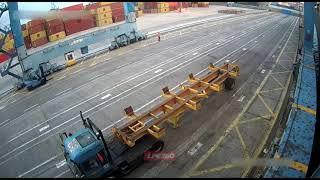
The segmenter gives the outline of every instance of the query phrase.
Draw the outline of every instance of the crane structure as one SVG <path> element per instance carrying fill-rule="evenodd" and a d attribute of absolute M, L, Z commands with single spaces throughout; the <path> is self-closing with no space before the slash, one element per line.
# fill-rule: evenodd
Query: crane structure
<path fill-rule="evenodd" d="M 13 65 L 13 58 L 10 59 L 7 66 L 1 71 L 1 76 L 10 75 L 18 79 L 22 82 L 33 80 L 31 74 L 35 72 L 40 72 L 39 66 L 44 63 L 46 63 L 55 58 L 78 49 L 86 48 L 90 45 L 106 39 L 113 39 L 113 40 L 109 49 L 114 49 L 141 40 L 145 39 L 146 35 L 138 31 L 136 23 L 136 19 L 132 2 L 124 2 L 124 7 L 125 21 L 122 23 L 107 27 L 102 28 L 98 28 L 88 33 L 84 34 L 82 33 L 52 44 L 43 48 L 35 49 L 31 54 L 27 53 L 22 34 L 18 6 L 18 2 L 7 2 L 8 5 L 0 9 L 1 11 L 0 16 L 4 12 L 8 10 L 9 14 L 11 31 L 15 42 L 16 53 L 12 54 L 3 50 L 0 51 L 12 57 L 16 55 L 18 56 L 18 62 Z M 20 65 L 22 72 L 21 76 L 10 71 L 13 67 Z M 0 29 L 0 30 L 5 36 L 4 40 L 10 32 Z M 4 41 L 0 43 L 0 45 L 3 45 Z"/>

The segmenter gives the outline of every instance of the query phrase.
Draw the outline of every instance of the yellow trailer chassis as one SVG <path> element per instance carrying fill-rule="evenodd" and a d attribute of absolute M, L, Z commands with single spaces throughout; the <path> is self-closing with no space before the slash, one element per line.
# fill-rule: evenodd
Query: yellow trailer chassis
<path fill-rule="evenodd" d="M 169 91 L 168 87 L 162 88 L 163 96 L 167 98 L 167 100 L 141 115 L 134 114 L 133 108 L 130 106 L 124 110 L 130 121 L 120 128 L 113 127 L 112 130 L 113 134 L 129 146 L 133 147 L 136 141 L 145 135 L 150 134 L 157 138 L 161 138 L 165 133 L 165 129 L 162 127 L 158 127 L 164 122 L 172 123 L 174 128 L 176 128 L 179 120 L 183 113 L 188 109 L 197 110 L 200 108 L 200 101 L 205 98 L 212 92 L 218 92 L 225 88 L 228 89 L 232 89 L 235 81 L 234 77 L 239 76 L 239 67 L 234 64 L 225 64 L 219 67 L 215 67 L 211 62 L 209 66 L 210 73 L 199 79 L 194 77 L 193 74 L 189 74 L 188 80 L 190 84 L 188 86 L 180 85 L 180 91 L 175 94 Z"/>

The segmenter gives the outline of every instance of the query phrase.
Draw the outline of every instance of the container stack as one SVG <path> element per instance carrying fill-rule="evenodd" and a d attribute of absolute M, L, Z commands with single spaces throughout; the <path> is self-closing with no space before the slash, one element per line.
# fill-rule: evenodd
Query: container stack
<path fill-rule="evenodd" d="M 110 5 L 112 13 L 112 18 L 114 23 L 124 21 L 125 19 L 124 11 L 123 2 L 117 2 L 113 3 Z"/>
<path fill-rule="evenodd" d="M 31 37 L 30 39 L 29 33 L 27 29 L 27 25 L 26 24 L 22 24 L 24 25 L 21 25 L 21 29 L 24 40 L 24 42 L 26 49 L 28 49 L 32 48 Z"/>
<path fill-rule="evenodd" d="M 139 2 L 137 3 L 138 11 L 141 10 L 143 11 L 144 9 L 144 2 Z"/>
<path fill-rule="evenodd" d="M 32 47 L 38 47 L 43 45 L 47 43 L 48 43 L 48 41 L 45 26 L 45 22 L 47 22 L 43 19 L 39 19 L 37 20 L 33 20 L 27 23 L 27 29 L 30 35 L 30 36 Z"/>
<path fill-rule="evenodd" d="M 173 11 L 178 9 L 180 7 L 180 3 L 179 5 L 180 2 L 168 2 L 169 6 L 169 11 Z"/>
<path fill-rule="evenodd" d="M 157 2 L 157 5 L 158 13 L 164 13 L 169 12 L 169 3 L 165 2 Z"/>
<path fill-rule="evenodd" d="M 209 7 L 209 2 L 198 2 L 198 7 Z"/>
<path fill-rule="evenodd" d="M 107 24 L 112 24 L 113 22 L 112 18 L 112 14 L 111 7 L 109 6 L 102 6 L 98 8 L 97 7 L 95 14 L 96 25 L 99 27 L 109 25 Z"/>
<path fill-rule="evenodd" d="M 65 32 L 67 36 L 75 33 L 89 29 L 95 27 L 95 23 L 94 16 L 91 14 L 83 14 L 85 15 L 81 15 L 79 18 L 73 19 L 64 20 L 63 22 L 64 24 Z M 61 9 L 64 11 L 83 11 L 84 13 L 84 8 L 83 3 L 68 7 Z"/>
<path fill-rule="evenodd" d="M 50 42 L 59 41 L 57 40 L 64 39 L 66 36 L 65 29 L 64 25 L 63 20 L 59 19 L 52 19 L 54 20 L 47 21 L 46 26 L 47 24 L 47 31 L 48 37 Z"/>
<path fill-rule="evenodd" d="M 14 41 L 13 36 L 11 31 L 7 36 L 5 40 L 4 39 L 4 43 L 2 47 L 3 50 L 10 53 L 13 53 L 15 49 L 14 45 Z"/>
<path fill-rule="evenodd" d="M 145 2 L 144 5 L 144 11 L 142 12 L 147 13 L 157 13 L 157 3 L 155 2 Z"/>

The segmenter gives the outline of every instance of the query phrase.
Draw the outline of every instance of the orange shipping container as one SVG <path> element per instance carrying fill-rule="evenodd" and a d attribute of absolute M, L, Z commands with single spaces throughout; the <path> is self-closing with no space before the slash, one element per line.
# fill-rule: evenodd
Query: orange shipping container
<path fill-rule="evenodd" d="M 31 41 L 35 41 L 39 39 L 46 38 L 47 34 L 46 36 L 46 31 L 40 31 L 40 32 L 33 34 L 30 35 Z"/>
<path fill-rule="evenodd" d="M 49 37 L 49 41 L 52 42 L 57 41 L 61 39 L 64 39 L 66 37 L 66 33 L 63 31 L 55 34 L 50 35 Z"/>
<path fill-rule="evenodd" d="M 45 38 L 39 39 L 35 41 L 31 42 L 33 47 L 35 48 L 43 45 L 47 43 L 48 43 L 48 41 L 46 37 Z"/>
<path fill-rule="evenodd" d="M 108 13 L 102 13 L 96 14 L 96 20 L 100 20 L 110 18 L 112 18 L 112 13 L 110 12 L 106 12 Z"/>
<path fill-rule="evenodd" d="M 99 27 L 104 26 L 110 24 L 112 24 L 113 23 L 112 18 L 107 18 L 109 19 L 103 19 L 99 21 L 96 21 L 97 26 Z"/>
<path fill-rule="evenodd" d="M 97 8 L 97 14 L 102 13 L 112 12 L 111 11 L 111 10 L 110 6 L 105 6 Z"/>

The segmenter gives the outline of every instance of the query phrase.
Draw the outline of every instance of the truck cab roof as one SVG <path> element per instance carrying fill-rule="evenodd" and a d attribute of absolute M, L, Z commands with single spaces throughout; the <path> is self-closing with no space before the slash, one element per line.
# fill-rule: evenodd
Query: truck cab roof
<path fill-rule="evenodd" d="M 87 128 L 83 128 L 71 136 L 65 139 L 64 144 L 65 151 L 67 152 L 69 157 L 71 161 L 78 164 L 82 164 L 84 162 L 88 159 L 92 157 L 103 148 L 103 144 L 102 142 L 98 140 L 91 130 Z"/>

